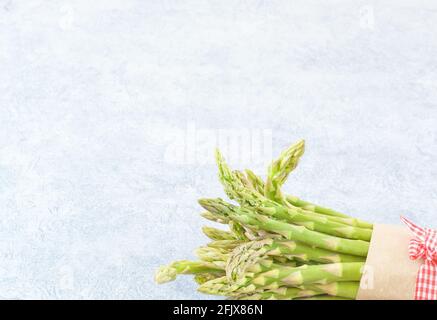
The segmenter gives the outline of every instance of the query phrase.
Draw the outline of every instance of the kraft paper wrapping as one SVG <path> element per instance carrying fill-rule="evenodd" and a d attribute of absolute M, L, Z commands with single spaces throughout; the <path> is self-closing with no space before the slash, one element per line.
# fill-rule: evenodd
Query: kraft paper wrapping
<path fill-rule="evenodd" d="M 390 225 L 376 224 L 373 231 L 368 255 L 360 284 L 360 288 L 357 295 L 357 300 L 412 300 L 414 296 L 416 278 L 421 261 L 413 261 L 409 259 L 408 248 L 409 242 L 413 235 L 407 227 Z"/>

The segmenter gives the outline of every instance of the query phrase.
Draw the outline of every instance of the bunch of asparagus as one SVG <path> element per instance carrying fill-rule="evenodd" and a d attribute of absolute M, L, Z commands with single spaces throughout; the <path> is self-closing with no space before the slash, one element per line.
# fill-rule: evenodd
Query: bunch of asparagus
<path fill-rule="evenodd" d="M 300 141 L 287 149 L 269 166 L 265 182 L 250 170 L 241 171 L 231 170 L 218 150 L 216 156 L 220 180 L 228 197 L 239 204 L 235 205 L 218 198 L 214 199 L 200 199 L 199 203 L 206 211 L 201 214 L 206 219 L 229 226 L 229 231 L 204 226 L 203 231 L 212 241 L 196 251 L 199 261 L 181 260 L 160 268 L 156 274 L 156 282 L 162 283 L 174 280 L 178 274 L 192 274 L 202 293 L 225 296 L 234 299 L 355 299 L 372 234 L 372 224 L 363 221 L 324 207 L 318 206 L 282 192 L 281 188 L 291 171 L 295 169 L 304 151 L 304 141 Z"/>

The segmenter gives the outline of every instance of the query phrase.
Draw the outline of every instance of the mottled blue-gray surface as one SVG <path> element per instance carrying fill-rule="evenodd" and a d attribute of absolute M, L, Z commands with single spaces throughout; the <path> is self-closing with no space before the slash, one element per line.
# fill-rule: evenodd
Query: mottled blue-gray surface
<path fill-rule="evenodd" d="M 267 140 L 264 155 L 276 156 L 280 150 L 299 138 L 307 139 L 307 153 L 285 187 L 287 191 L 368 220 L 385 223 L 398 223 L 399 214 L 404 214 L 422 224 L 436 227 L 437 193 L 437 3 L 430 1 L 265 1 L 261 0 L 213 1 L 23 1 L 1 0 L 0 9 L 0 298 L 86 298 L 145 299 L 204 298 L 188 276 L 161 287 L 154 284 L 153 273 L 158 266 L 175 259 L 194 258 L 193 249 L 207 242 L 199 229 L 205 223 L 200 218 L 196 198 L 203 196 L 224 196 L 210 160 L 216 137 L 231 132 L 247 131 L 256 145 Z M 257 156 L 243 165 L 262 167 Z"/>

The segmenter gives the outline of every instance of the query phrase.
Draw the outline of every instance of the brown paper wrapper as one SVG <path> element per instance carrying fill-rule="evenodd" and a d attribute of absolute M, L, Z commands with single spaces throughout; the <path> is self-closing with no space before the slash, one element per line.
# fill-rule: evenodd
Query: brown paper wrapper
<path fill-rule="evenodd" d="M 418 270 L 420 265 L 420 261 L 413 261 L 409 259 L 408 248 L 412 235 L 407 227 L 390 225 L 376 224 L 373 230 L 370 246 L 362 277 L 360 284 L 360 288 L 357 295 L 357 300 L 412 300 L 414 297 L 415 286 Z"/>

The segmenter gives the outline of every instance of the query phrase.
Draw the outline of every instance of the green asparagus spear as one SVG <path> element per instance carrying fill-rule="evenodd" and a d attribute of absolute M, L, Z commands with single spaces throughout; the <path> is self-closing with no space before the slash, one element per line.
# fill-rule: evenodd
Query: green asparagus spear
<path fill-rule="evenodd" d="M 330 209 L 316 205 L 306 201 L 302 200 L 295 196 L 285 195 L 286 203 L 290 204 L 293 206 L 287 205 L 288 208 L 301 209 L 301 213 L 313 215 L 315 214 L 319 217 L 328 217 L 330 221 L 352 226 L 369 229 L 373 229 L 373 225 L 367 222 L 360 220 Z M 252 185 L 257 184 L 253 189 L 254 190 L 263 195 L 264 183 L 261 178 L 251 171 L 249 170 L 245 170 L 247 177 L 251 181 Z"/>
<path fill-rule="evenodd" d="M 196 283 L 200 285 L 217 278 L 225 276 L 224 275 L 224 273 L 220 272 L 213 272 L 207 273 L 209 272 L 206 272 L 202 273 L 198 273 L 194 275 L 194 279 Z"/>
<path fill-rule="evenodd" d="M 228 224 L 234 236 L 234 240 L 248 240 L 251 235 L 240 223 L 231 220 Z M 222 239 L 225 240 L 227 239 Z M 228 239 L 231 240 L 233 239 Z"/>
<path fill-rule="evenodd" d="M 230 281 L 227 276 L 219 277 L 203 283 L 198 290 L 203 293 L 228 296 L 235 296 L 259 293 L 268 291 L 278 294 L 284 294 L 288 288 L 296 287 L 298 289 L 319 294 L 326 294 L 354 299 L 359 286 L 358 280 L 349 280 L 359 278 L 363 263 L 334 264 L 309 266 L 293 268 L 274 265 L 269 266 L 270 270 L 256 274 L 247 273 L 247 275 L 234 281 Z M 340 282 L 335 280 L 340 278 Z M 323 283 L 333 281 L 325 284 Z"/>
<path fill-rule="evenodd" d="M 213 241 L 207 244 L 210 247 L 217 248 L 221 248 L 231 250 L 235 248 L 244 243 L 244 241 L 240 240 L 215 240 L 217 241 Z"/>
<path fill-rule="evenodd" d="M 358 289 L 361 273 L 367 254 L 372 233 L 372 224 L 348 216 L 330 209 L 311 204 L 296 197 L 282 193 L 281 188 L 290 173 L 296 166 L 304 151 L 304 141 L 300 141 L 281 153 L 280 157 L 269 166 L 266 182 L 250 170 L 232 172 L 217 149 L 216 156 L 220 179 L 228 196 L 239 203 L 241 208 L 219 199 L 200 199 L 199 202 L 207 211 L 201 214 L 208 220 L 229 225 L 229 231 L 208 227 L 203 227 L 203 232 L 214 241 L 196 251 L 200 261 L 177 261 L 158 270 L 155 278 L 158 283 L 173 281 L 178 274 L 193 274 L 201 292 L 222 295 L 237 299 L 354 299 Z"/>
<path fill-rule="evenodd" d="M 336 221 L 338 222 L 347 222 L 347 224 L 358 227 L 372 229 L 373 225 L 369 223 L 349 216 L 328 208 L 322 207 L 300 199 L 297 197 L 289 195 L 284 196 L 281 191 L 281 187 L 286 180 L 291 171 L 296 167 L 298 162 L 304 151 L 304 141 L 302 140 L 281 153 L 280 157 L 269 166 L 266 185 L 262 180 L 262 179 L 250 170 L 246 170 L 246 176 L 253 189 L 264 195 L 270 199 L 277 201 L 284 204 L 291 204 L 291 205 L 305 210 L 332 217 L 344 218 Z"/>
<path fill-rule="evenodd" d="M 265 286 L 274 282 L 284 286 L 300 286 L 298 285 L 317 283 L 324 284 L 332 282 L 343 281 L 360 281 L 362 270 L 364 263 L 358 262 L 353 262 L 351 263 L 340 263 L 315 265 L 296 267 L 287 267 L 277 266 L 276 268 L 260 274 L 256 275 L 251 282 L 253 284 L 257 286 Z"/>
<path fill-rule="evenodd" d="M 294 206 L 299 207 L 307 211 L 312 211 L 316 213 L 322 214 L 327 216 L 344 218 L 352 223 L 352 225 L 357 226 L 362 228 L 373 229 L 373 224 L 354 218 L 331 209 L 319 206 L 303 200 L 295 196 L 287 195 L 286 198 L 287 202 L 288 202 Z"/>
<path fill-rule="evenodd" d="M 176 276 L 179 274 L 192 274 L 203 273 L 216 272 L 218 271 L 223 272 L 225 263 L 221 261 L 216 263 L 209 262 L 195 261 L 182 260 L 174 262 L 168 266 L 163 266 L 159 268 L 155 276 L 155 281 L 158 283 L 163 283 L 175 280 Z"/>
<path fill-rule="evenodd" d="M 347 254 L 366 257 L 369 249 L 369 242 L 358 240 L 345 239 L 310 230 L 302 226 L 297 226 L 272 219 L 266 216 L 258 215 L 244 208 L 240 208 L 234 213 L 232 213 L 231 218 L 236 220 L 243 224 L 255 229 L 261 229 L 282 235 L 286 239 L 299 241 L 311 246 Z"/>
<path fill-rule="evenodd" d="M 294 299 L 296 300 L 353 300 L 353 299 L 341 297 L 326 295 L 316 295 L 318 296 L 309 297 L 299 298 Z"/>
<path fill-rule="evenodd" d="M 340 237 L 359 240 L 370 241 L 372 233 L 372 230 L 363 228 L 355 227 L 338 222 L 336 222 L 329 218 L 317 214 L 305 212 L 299 208 L 280 206 L 275 203 L 267 202 L 263 205 L 259 206 L 254 209 L 258 212 L 281 220 L 288 221 L 295 224 L 304 226 L 309 229 Z"/>
<path fill-rule="evenodd" d="M 320 217 L 315 214 L 304 214 L 302 209 L 291 206 L 287 207 L 281 205 L 274 201 L 268 199 L 255 191 L 245 187 L 245 183 L 240 174 L 231 171 L 225 162 L 218 150 L 216 152 L 217 163 L 219 168 L 219 176 L 225 188 L 225 192 L 232 198 L 237 200 L 243 206 L 250 207 L 258 211 L 258 213 L 271 215 L 282 220 L 286 220 L 298 225 L 304 226 L 309 229 L 345 238 L 368 241 L 370 240 L 372 232 L 371 230 L 348 226 L 342 224 L 337 222 L 330 221 L 328 217 Z M 208 207 L 204 207 L 209 211 Z"/>
<path fill-rule="evenodd" d="M 287 178 L 290 172 L 295 169 L 301 156 L 304 154 L 305 143 L 303 139 L 287 149 L 281 153 L 280 157 L 276 160 L 272 162 L 268 169 L 268 173 L 264 191 L 265 196 L 270 199 L 278 202 L 283 204 L 287 204 L 286 203 L 281 191 L 281 187 Z"/>
<path fill-rule="evenodd" d="M 221 265 L 222 264 L 216 262 L 220 261 L 227 262 L 228 259 L 232 251 L 231 251 L 221 248 L 205 247 L 201 247 L 196 250 L 196 254 L 202 261 L 209 262 L 214 262 L 219 265 Z"/>
<path fill-rule="evenodd" d="M 358 256 L 339 253 L 328 250 L 312 247 L 296 241 L 286 240 L 282 240 L 266 239 L 263 246 L 264 254 L 268 256 L 287 256 L 295 258 L 301 261 L 309 262 L 312 261 L 322 263 L 349 262 L 364 262 L 365 258 Z"/>
<path fill-rule="evenodd" d="M 297 288 L 289 287 L 281 287 L 277 289 L 256 291 L 254 293 L 237 296 L 235 299 L 242 300 L 288 300 L 305 297 L 314 297 L 323 295 L 323 297 L 329 296 L 341 299 L 355 299 L 359 286 L 359 282 L 334 282 L 326 285 L 305 285 Z"/>
<path fill-rule="evenodd" d="M 322 292 L 330 295 L 335 296 L 352 299 L 355 299 L 359 288 L 359 281 L 346 281 L 342 282 L 334 282 L 326 284 L 311 284 L 302 286 L 299 288 L 306 290 L 313 290 L 318 292 Z"/>
<path fill-rule="evenodd" d="M 308 297 L 312 297 L 324 294 L 316 291 L 307 290 L 303 290 L 298 288 L 292 288 L 282 287 L 279 293 L 275 290 L 271 290 L 256 292 L 256 293 L 240 295 L 233 298 L 236 300 L 292 300 L 298 298 Z"/>
<path fill-rule="evenodd" d="M 213 212 L 206 211 L 202 213 L 201 212 L 201 216 L 208 220 L 215 222 L 217 222 L 223 224 L 228 224 L 229 220 L 228 218 L 218 214 L 213 213 Z"/>
<path fill-rule="evenodd" d="M 365 241 L 345 239 L 310 230 L 302 226 L 297 226 L 270 218 L 264 215 L 257 214 L 245 208 L 239 208 L 224 201 L 219 199 L 202 199 L 198 202 L 203 206 L 214 208 L 223 212 L 231 218 L 250 228 L 258 230 L 259 229 L 279 234 L 287 239 L 299 241 L 319 248 L 335 251 L 342 253 L 366 257 L 368 251 L 369 243 Z"/>
<path fill-rule="evenodd" d="M 208 237 L 213 240 L 237 240 L 237 239 L 233 233 L 226 231 L 206 226 L 202 228 L 203 233 Z"/>
<path fill-rule="evenodd" d="M 245 173 L 248 181 L 250 182 L 250 186 L 256 191 L 261 194 L 264 194 L 264 190 L 265 186 L 263 180 L 253 172 L 251 170 L 247 169 L 245 169 Z"/>

